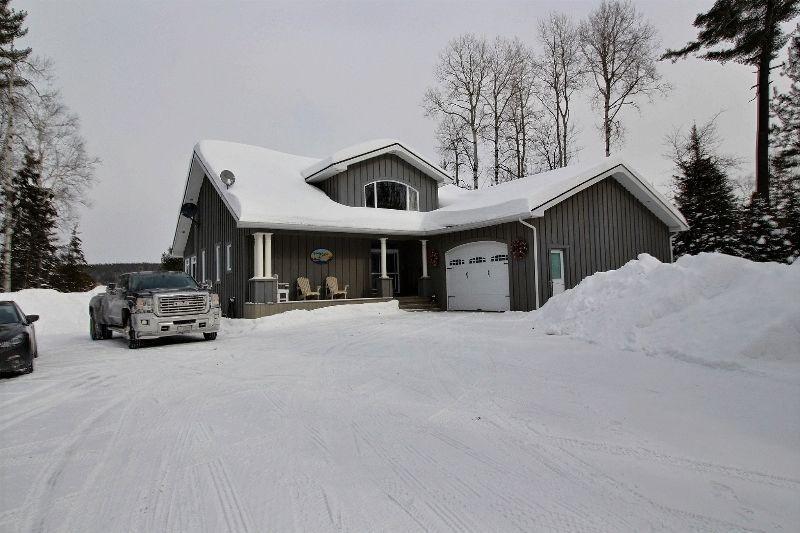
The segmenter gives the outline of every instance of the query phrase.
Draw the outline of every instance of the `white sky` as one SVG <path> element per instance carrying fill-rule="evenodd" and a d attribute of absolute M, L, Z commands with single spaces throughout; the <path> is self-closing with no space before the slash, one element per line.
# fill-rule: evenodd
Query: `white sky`
<path fill-rule="evenodd" d="M 322 157 L 342 147 L 376 137 L 400 138 L 435 160 L 434 122 L 425 117 L 420 104 L 425 88 L 430 85 L 438 53 L 452 37 L 465 32 L 518 37 L 534 45 L 537 19 L 556 9 L 581 18 L 598 2 L 519 1 L 455 2 L 269 2 L 173 1 L 156 2 L 15 0 L 11 7 L 28 10 L 29 43 L 37 54 L 52 57 L 65 102 L 80 116 L 90 152 L 102 159 L 91 195 L 93 206 L 82 215 L 81 225 L 88 262 L 156 260 L 171 243 L 193 145 L 204 138 L 238 141 L 302 155 Z M 675 87 L 668 97 L 643 106 L 640 115 L 631 109 L 623 116 L 628 138 L 622 151 L 634 166 L 658 186 L 669 183 L 671 166 L 664 155 L 664 136 L 677 127 L 705 121 L 722 110 L 718 123 L 727 151 L 743 158 L 742 174 L 753 174 L 755 110 L 751 88 L 756 78 L 749 67 L 693 60 L 660 64 L 662 75 Z M 664 46 L 678 47 L 697 34 L 691 24 L 695 14 L 708 8 L 713 0 L 691 1 L 637 1 L 638 6 L 660 31 Z M 602 157 L 602 143 L 595 126 L 598 114 L 583 104 L 574 116 L 581 132 L 579 161 Z"/>

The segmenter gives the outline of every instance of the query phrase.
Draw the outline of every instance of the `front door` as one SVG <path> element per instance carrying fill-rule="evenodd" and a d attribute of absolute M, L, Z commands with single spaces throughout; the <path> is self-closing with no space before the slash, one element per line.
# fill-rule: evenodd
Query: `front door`
<path fill-rule="evenodd" d="M 564 270 L 564 257 L 563 250 L 550 250 L 550 272 L 552 291 L 552 295 L 554 296 L 565 291 Z"/>
<path fill-rule="evenodd" d="M 397 295 L 400 291 L 399 258 L 398 249 L 387 249 L 387 276 L 392 279 L 393 291 Z M 370 276 L 372 289 L 380 292 L 381 264 L 381 253 L 380 249 L 371 249 L 371 269 Z"/>

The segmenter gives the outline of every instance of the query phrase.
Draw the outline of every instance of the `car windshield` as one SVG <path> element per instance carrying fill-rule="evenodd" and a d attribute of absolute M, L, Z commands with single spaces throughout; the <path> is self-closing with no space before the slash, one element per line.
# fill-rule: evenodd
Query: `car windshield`
<path fill-rule="evenodd" d="M 6 303 L 0 303 L 0 325 L 9 324 L 13 324 L 21 322 L 21 319 L 14 305 Z"/>
<path fill-rule="evenodd" d="M 159 272 L 153 273 L 132 275 L 130 278 L 130 290 L 135 291 L 151 289 L 195 289 L 199 286 L 189 275 L 181 272 Z"/>

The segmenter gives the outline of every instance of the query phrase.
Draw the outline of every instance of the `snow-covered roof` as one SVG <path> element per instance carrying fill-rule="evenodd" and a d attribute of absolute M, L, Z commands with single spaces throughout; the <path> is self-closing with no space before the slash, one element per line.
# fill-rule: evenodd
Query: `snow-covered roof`
<path fill-rule="evenodd" d="M 221 141 L 202 141 L 195 146 L 182 203 L 196 203 L 204 177 L 207 176 L 240 227 L 396 235 L 430 235 L 506 222 L 518 219 L 543 216 L 546 209 L 607 177 L 614 177 L 668 226 L 672 232 L 687 229 L 686 222 L 676 208 L 619 158 L 614 157 L 534 175 L 480 190 L 464 190 L 450 184 L 439 187 L 439 209 L 422 212 L 347 206 L 334 201 L 320 189 L 307 182 L 320 173 L 361 156 L 374 157 L 397 145 L 396 141 L 374 141 L 346 149 L 322 160 L 288 154 L 254 146 Z M 190 227 L 190 220 L 179 215 L 173 246 L 173 254 L 182 255 Z M 231 170 L 237 179 L 229 189 L 219 178 L 223 170 Z"/>
<path fill-rule="evenodd" d="M 316 162 L 303 169 L 301 173 L 308 183 L 320 182 L 331 176 L 345 171 L 350 165 L 385 154 L 392 154 L 399 157 L 440 183 L 450 181 L 450 177 L 437 166 L 420 156 L 417 152 L 406 147 L 400 141 L 393 139 L 375 139 L 344 148 L 327 157 Z"/>

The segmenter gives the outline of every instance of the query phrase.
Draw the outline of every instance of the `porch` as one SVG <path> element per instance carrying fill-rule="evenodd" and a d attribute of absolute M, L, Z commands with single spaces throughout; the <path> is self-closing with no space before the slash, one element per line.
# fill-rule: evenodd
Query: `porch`
<path fill-rule="evenodd" d="M 243 315 L 248 318 L 270 315 L 294 309 L 314 309 L 331 305 L 354 304 L 389 300 L 393 298 L 413 296 L 431 296 L 432 280 L 428 273 L 428 241 L 411 237 L 336 235 L 318 233 L 266 232 L 255 231 L 250 235 L 252 244 L 250 256 L 253 275 L 247 281 L 247 289 Z M 326 289 L 326 279 L 336 277 L 340 290 L 347 286 L 347 297 L 332 299 Z M 319 292 L 319 297 L 311 296 L 307 299 L 298 286 L 298 278 L 307 278 L 312 292 Z"/>

